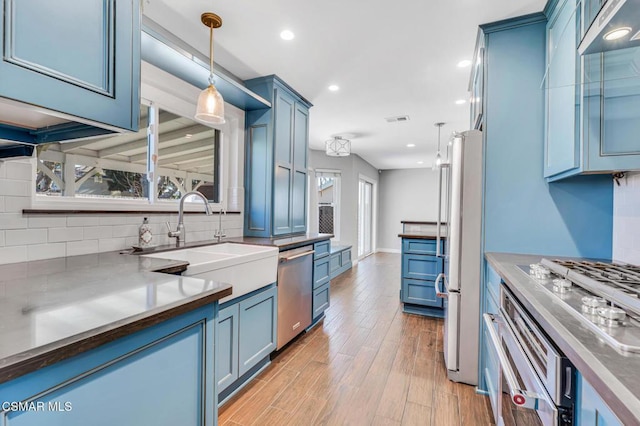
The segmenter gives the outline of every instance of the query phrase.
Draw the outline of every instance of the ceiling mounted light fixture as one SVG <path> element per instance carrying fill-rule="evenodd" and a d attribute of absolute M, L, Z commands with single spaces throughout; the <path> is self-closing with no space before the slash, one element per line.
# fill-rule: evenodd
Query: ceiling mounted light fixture
<path fill-rule="evenodd" d="M 328 86 L 328 89 L 333 92 L 339 91 L 339 89 L 340 89 L 338 85 L 333 84 L 333 85 Z"/>
<path fill-rule="evenodd" d="M 289 41 L 294 39 L 295 38 L 295 34 L 292 31 L 288 30 L 284 30 L 280 33 L 280 37 L 284 40 Z"/>
<path fill-rule="evenodd" d="M 446 123 L 442 122 L 438 122 L 434 124 L 438 129 L 438 146 L 435 163 L 435 166 L 438 167 L 442 164 L 442 159 L 440 149 L 441 129 L 441 127 Z"/>
<path fill-rule="evenodd" d="M 201 122 L 209 124 L 221 124 L 225 123 L 224 112 L 224 100 L 222 96 L 214 86 L 213 61 L 213 29 L 221 27 L 222 23 L 220 16 L 210 12 L 206 12 L 201 15 L 201 22 L 210 29 L 210 65 L 209 86 L 199 94 L 196 110 L 195 119 Z"/>
<path fill-rule="evenodd" d="M 603 37 L 605 40 L 610 41 L 619 39 L 629 34 L 632 30 L 630 27 L 621 27 L 606 33 Z"/>
<path fill-rule="evenodd" d="M 471 61 L 469 60 L 462 60 L 456 65 L 460 68 L 464 68 L 467 67 L 471 65 Z"/>
<path fill-rule="evenodd" d="M 459 105 L 462 105 L 466 103 L 466 100 L 462 99 L 458 99 L 460 100 L 456 100 L 455 103 L 455 104 Z"/>
<path fill-rule="evenodd" d="M 335 136 L 331 139 L 325 141 L 325 151 L 327 156 L 340 157 L 349 156 L 351 152 L 351 144 L 350 140 L 346 139 L 341 136 Z"/>

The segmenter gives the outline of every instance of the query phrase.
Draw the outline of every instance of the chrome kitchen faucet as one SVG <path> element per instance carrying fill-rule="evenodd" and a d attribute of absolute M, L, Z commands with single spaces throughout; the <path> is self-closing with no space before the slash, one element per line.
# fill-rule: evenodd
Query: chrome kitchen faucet
<path fill-rule="evenodd" d="M 207 198 L 203 194 L 198 191 L 192 191 L 183 195 L 180 201 L 178 223 L 176 231 L 172 231 L 169 222 L 165 222 L 169 231 L 167 235 L 171 238 L 176 238 L 176 246 L 180 246 L 186 242 L 186 235 L 184 223 L 184 204 L 185 200 L 188 196 L 195 195 L 199 197 L 204 201 L 205 211 L 208 216 L 212 214 Z"/>

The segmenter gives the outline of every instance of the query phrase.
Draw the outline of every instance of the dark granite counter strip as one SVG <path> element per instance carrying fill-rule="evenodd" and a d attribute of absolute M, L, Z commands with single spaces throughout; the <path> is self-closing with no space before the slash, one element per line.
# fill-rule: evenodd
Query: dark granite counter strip
<path fill-rule="evenodd" d="M 398 237 L 404 238 L 419 239 L 435 239 L 437 238 L 437 234 L 435 230 L 432 232 L 407 232 L 399 234 L 398 233 Z M 446 236 L 442 235 L 445 232 L 441 231 L 441 239 L 446 239 Z"/>
<path fill-rule="evenodd" d="M 186 262 L 121 255 L 117 253 L 104 253 L 6 265 L 0 266 L 0 383 L 7 381 L 112 341 L 194 309 L 214 302 L 231 294 L 231 285 L 201 279 L 164 274 L 153 271 L 177 269 L 185 266 Z"/>
<path fill-rule="evenodd" d="M 333 234 L 313 233 L 303 234 L 280 238 L 276 237 L 272 238 L 248 237 L 239 237 L 226 239 L 222 242 L 228 242 L 259 245 L 276 246 L 281 251 L 292 249 L 320 241 L 327 240 L 333 237 Z"/>
<path fill-rule="evenodd" d="M 560 302 L 538 285 L 516 266 L 539 262 L 543 256 L 500 253 L 487 253 L 486 258 L 489 263 L 498 273 L 534 318 L 557 345 L 574 364 L 585 378 L 596 390 L 607 404 L 625 425 L 640 424 L 640 381 L 637 374 L 640 370 L 640 354 L 623 354 L 602 341 L 589 329 L 563 307 Z"/>
<path fill-rule="evenodd" d="M 427 225 L 437 225 L 437 222 L 433 221 L 418 221 L 404 220 L 400 222 L 403 224 L 408 224 Z M 441 224 L 446 225 L 446 222 L 441 222 Z"/>

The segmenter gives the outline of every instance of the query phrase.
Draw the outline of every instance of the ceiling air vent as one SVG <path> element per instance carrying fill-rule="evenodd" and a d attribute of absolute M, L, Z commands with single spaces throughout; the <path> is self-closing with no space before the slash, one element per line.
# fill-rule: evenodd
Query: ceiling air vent
<path fill-rule="evenodd" d="M 390 123 L 395 122 L 404 122 L 409 121 L 409 117 L 408 115 L 404 115 L 402 116 L 386 117 L 385 120 Z"/>

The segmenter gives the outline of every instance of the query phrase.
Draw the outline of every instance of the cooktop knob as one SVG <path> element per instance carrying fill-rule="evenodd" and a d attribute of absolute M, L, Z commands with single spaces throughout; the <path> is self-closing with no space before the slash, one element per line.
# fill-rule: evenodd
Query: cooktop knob
<path fill-rule="evenodd" d="M 621 309 L 613 307 L 603 307 L 597 309 L 600 324 L 607 326 L 616 326 L 622 324 L 622 323 L 626 316 L 626 312 Z"/>
<path fill-rule="evenodd" d="M 598 315 L 598 309 L 602 307 L 606 307 L 607 303 L 606 299 L 594 296 L 585 296 L 581 298 L 582 304 L 582 312 L 587 313 L 591 315 Z"/>
<path fill-rule="evenodd" d="M 573 284 L 570 280 L 557 278 L 553 280 L 553 290 L 557 292 L 562 293 L 566 292 L 571 288 Z"/>

